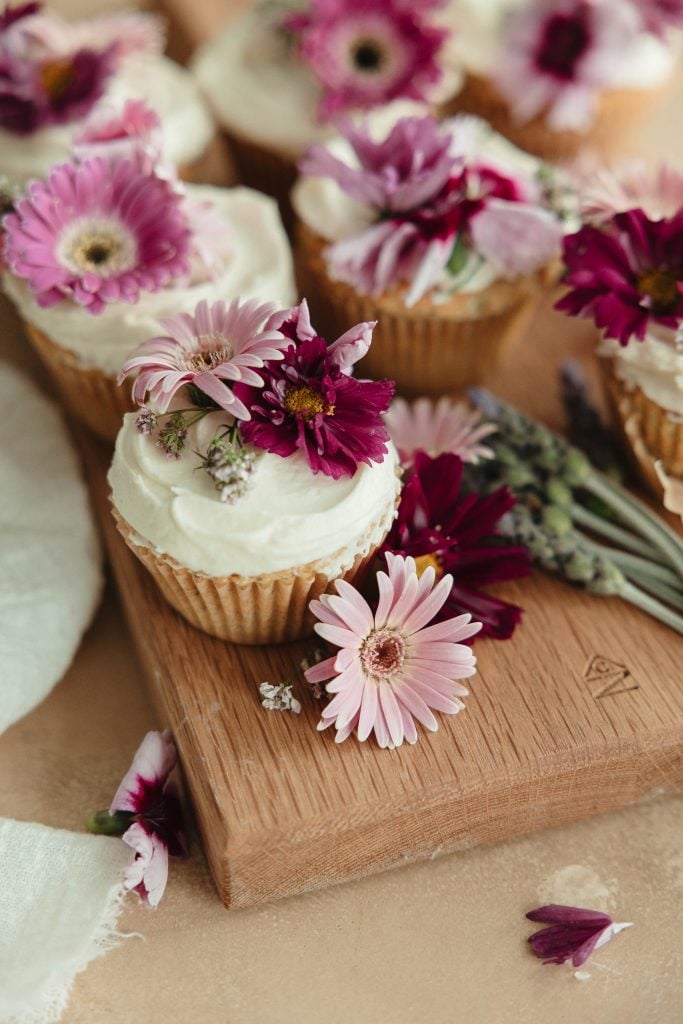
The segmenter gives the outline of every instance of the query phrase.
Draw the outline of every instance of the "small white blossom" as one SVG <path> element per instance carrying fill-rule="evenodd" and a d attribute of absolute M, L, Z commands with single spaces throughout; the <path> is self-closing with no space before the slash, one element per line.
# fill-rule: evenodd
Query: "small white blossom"
<path fill-rule="evenodd" d="M 301 713 L 301 704 L 293 695 L 291 683 L 273 684 L 264 680 L 259 687 L 259 692 L 263 699 L 261 703 L 263 707 L 269 710 L 283 711 L 286 710 L 296 714 Z"/>

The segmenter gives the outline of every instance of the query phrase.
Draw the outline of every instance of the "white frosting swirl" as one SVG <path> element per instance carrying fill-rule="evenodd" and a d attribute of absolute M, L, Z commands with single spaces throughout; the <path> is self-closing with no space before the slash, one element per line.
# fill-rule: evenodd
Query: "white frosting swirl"
<path fill-rule="evenodd" d="M 331 137 L 335 132 L 334 124 L 320 124 L 317 118 L 317 108 L 320 97 L 319 87 L 310 69 L 292 57 L 279 37 L 272 15 L 257 4 L 231 21 L 225 29 L 199 49 L 192 66 L 219 123 L 228 130 L 249 141 L 269 147 L 288 158 L 296 160 L 314 143 Z M 389 124 L 408 113 L 427 112 L 428 105 L 399 100 L 373 111 Z M 431 102 L 439 102 L 455 90 L 454 71 L 448 70 Z"/>
<path fill-rule="evenodd" d="M 320 473 L 313 475 L 302 453 L 286 458 L 256 450 L 252 489 L 232 504 L 221 502 L 209 476 L 198 468 L 199 459 L 190 453 L 205 450 L 215 433 L 227 422 L 224 413 L 212 413 L 190 428 L 185 454 L 178 460 L 168 459 L 149 437 L 140 434 L 135 427 L 135 414 L 127 414 L 118 436 L 109 478 L 114 506 L 145 544 L 192 570 L 212 576 L 236 575 L 251 576 L 285 570 L 323 560 L 331 578 L 367 545 L 371 530 L 376 544 L 392 521 L 399 487 L 396 452 L 392 445 L 382 464 L 361 465 L 353 477 L 335 480 Z M 381 530 L 373 529 L 381 520 Z"/>
<path fill-rule="evenodd" d="M 625 348 L 614 339 L 602 339 L 598 349 L 599 355 L 614 358 L 616 375 L 628 386 L 637 386 L 656 404 L 674 414 L 683 417 L 683 344 L 676 343 L 675 332 L 663 328 L 653 328 L 642 343 L 633 338 Z"/>
<path fill-rule="evenodd" d="M 165 161 L 175 166 L 191 163 L 202 155 L 213 137 L 214 127 L 209 110 L 194 79 L 183 67 L 163 56 L 146 53 L 130 55 L 112 78 L 101 102 L 120 104 L 128 98 L 145 99 L 161 118 Z M 82 121 L 61 125 L 48 126 L 28 136 L 19 136 L 0 129 L 0 172 L 18 185 L 30 179 L 45 177 L 52 166 L 70 158 L 73 137 L 80 129 Z"/>
<path fill-rule="evenodd" d="M 24 318 L 38 327 L 56 343 L 76 354 L 85 366 L 95 366 L 107 374 L 116 375 L 128 355 L 142 341 L 159 334 L 159 318 L 179 312 L 192 312 L 200 300 L 216 301 L 242 297 L 278 301 L 284 306 L 292 305 L 296 297 L 291 254 L 275 201 L 259 192 L 241 187 L 227 189 L 187 184 L 185 188 L 190 199 L 210 202 L 227 224 L 229 255 L 216 279 L 194 284 L 170 286 L 155 293 L 142 292 L 137 304 L 109 303 L 100 316 L 93 316 L 82 307 L 66 299 L 56 306 L 45 309 L 39 306 L 26 282 L 6 273 L 3 280 L 4 288 Z"/>

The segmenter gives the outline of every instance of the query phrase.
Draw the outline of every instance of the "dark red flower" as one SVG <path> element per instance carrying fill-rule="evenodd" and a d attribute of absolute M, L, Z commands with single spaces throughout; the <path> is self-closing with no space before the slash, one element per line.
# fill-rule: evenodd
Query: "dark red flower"
<path fill-rule="evenodd" d="M 619 932 L 630 925 L 626 923 L 616 924 L 609 915 L 593 910 L 550 904 L 541 907 L 526 914 L 529 920 L 549 925 L 530 936 L 528 941 L 535 955 L 543 960 L 543 964 L 562 964 L 571 959 L 574 967 L 580 967 L 594 951 L 597 947 L 603 945 Z"/>
<path fill-rule="evenodd" d="M 234 393 L 251 412 L 251 419 L 240 424 L 240 429 L 245 441 L 286 458 L 299 450 L 303 452 L 313 473 L 321 472 L 334 478 L 354 475 L 360 463 L 381 462 L 387 452 L 388 434 L 381 415 L 387 410 L 394 392 L 394 383 L 388 380 L 378 381 L 357 380 L 347 372 L 363 347 L 367 348 L 374 324 L 362 324 L 352 329 L 330 346 L 311 329 L 307 307 L 303 304 L 287 313 L 287 319 L 268 322 L 294 341 L 279 362 L 267 361 L 260 373 L 264 381 L 263 389 L 241 384 L 233 385 Z"/>
<path fill-rule="evenodd" d="M 0 15 L 0 31 L 4 30 L 19 21 L 27 17 L 37 14 L 42 10 L 43 4 L 40 2 L 29 2 L 14 6 L 7 5 Z"/>
<path fill-rule="evenodd" d="M 670 218 L 650 220 L 641 208 L 615 214 L 603 227 L 586 226 L 564 239 L 564 258 L 567 270 L 565 279 L 571 289 L 555 306 L 572 316 L 592 317 L 608 337 L 616 338 L 624 347 L 633 336 L 643 341 L 650 324 L 654 322 L 676 330 L 683 317 L 683 210 Z"/>
<path fill-rule="evenodd" d="M 521 618 L 522 608 L 483 592 L 482 587 L 528 574 L 532 566 L 525 547 L 508 545 L 496 528 L 500 519 L 516 502 L 507 488 L 503 486 L 484 498 L 474 493 L 461 495 L 463 464 L 458 456 L 447 452 L 433 459 L 423 452 L 416 452 L 413 466 L 403 487 L 397 518 L 382 550 L 415 557 L 419 569 L 432 564 L 439 575 L 452 573 L 454 581 L 450 595 L 441 612 L 444 618 L 468 611 L 484 625 L 481 634 L 503 639 L 510 637 Z"/>

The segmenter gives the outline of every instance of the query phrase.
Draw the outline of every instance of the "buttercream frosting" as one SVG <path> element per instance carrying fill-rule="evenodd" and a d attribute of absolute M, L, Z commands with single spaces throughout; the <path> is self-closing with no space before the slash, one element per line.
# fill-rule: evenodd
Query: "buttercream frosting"
<path fill-rule="evenodd" d="M 192 312 L 199 301 L 229 300 L 238 297 L 280 302 L 285 307 L 291 305 L 296 297 L 290 248 L 273 199 L 243 186 L 229 189 L 187 184 L 185 188 L 188 197 L 194 201 L 209 202 L 226 224 L 226 257 L 222 268 L 213 279 L 170 286 L 155 293 L 142 292 L 137 304 L 111 303 L 97 317 L 67 298 L 54 307 L 44 309 L 39 306 L 26 282 L 8 273 L 4 274 L 4 288 L 24 318 L 38 327 L 56 343 L 76 354 L 84 365 L 98 368 L 108 374 L 117 375 L 124 360 L 142 341 L 159 334 L 159 318 L 183 311 Z"/>
<path fill-rule="evenodd" d="M 311 144 L 330 138 L 335 134 L 334 124 L 319 122 L 316 114 L 320 93 L 312 71 L 288 52 L 278 32 L 274 15 L 261 5 L 256 5 L 231 21 L 224 30 L 201 47 L 193 61 L 192 68 L 209 101 L 218 122 L 228 130 L 253 143 L 264 145 L 293 160 L 298 159 Z M 398 100 L 372 113 L 388 124 L 409 113 L 428 112 L 428 105 Z M 454 91 L 454 71 L 449 70 L 431 101 L 439 102 Z"/>
<path fill-rule="evenodd" d="M 627 346 L 622 346 L 614 339 L 602 339 L 598 350 L 600 355 L 614 359 L 614 368 L 617 375 L 627 386 L 640 388 L 653 402 L 677 416 L 683 417 L 683 343 L 676 343 L 675 332 L 662 328 L 656 328 L 648 332 L 643 342 L 632 339 Z"/>
<path fill-rule="evenodd" d="M 187 70 L 164 56 L 146 53 L 133 54 L 126 58 L 118 72 L 113 76 L 100 104 L 120 104 L 128 98 L 144 99 L 160 116 L 165 160 L 174 166 L 191 163 L 202 155 L 211 141 L 214 131 L 212 117 L 196 81 Z M 19 136 L 0 129 L 0 172 L 18 185 L 29 179 L 46 176 L 53 164 L 69 159 L 74 135 L 80 130 L 82 120 L 63 125 L 48 126 L 28 136 Z"/>
<path fill-rule="evenodd" d="M 320 473 L 313 474 L 301 452 L 286 458 L 256 449 L 251 488 L 232 504 L 221 502 L 209 476 L 197 468 L 200 460 L 189 453 L 205 450 L 213 437 L 228 422 L 225 413 L 211 413 L 190 428 L 185 454 L 178 460 L 168 459 L 147 435 L 140 434 L 135 427 L 136 414 L 127 414 L 117 440 L 109 478 L 115 508 L 138 535 L 140 543 L 194 571 L 213 576 L 236 575 L 251 576 L 282 571 L 322 560 L 331 579 L 358 554 L 380 541 L 392 521 L 399 486 L 397 453 L 391 444 L 382 463 L 361 464 L 353 477 L 335 480 Z"/>

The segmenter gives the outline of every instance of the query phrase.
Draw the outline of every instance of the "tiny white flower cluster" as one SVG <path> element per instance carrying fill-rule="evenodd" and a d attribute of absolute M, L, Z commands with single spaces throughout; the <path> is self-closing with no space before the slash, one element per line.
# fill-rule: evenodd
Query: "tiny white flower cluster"
<path fill-rule="evenodd" d="M 292 690 L 292 683 L 273 684 L 267 681 L 263 681 L 259 687 L 259 692 L 263 699 L 261 703 L 263 707 L 269 710 L 284 711 L 289 711 L 296 714 L 301 713 L 301 704 L 294 696 Z"/>

